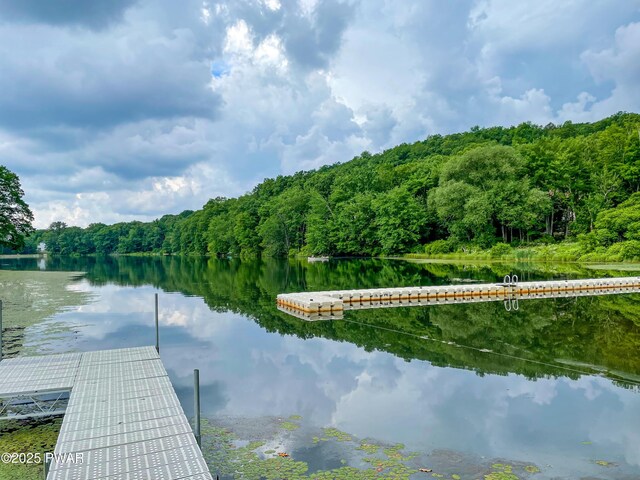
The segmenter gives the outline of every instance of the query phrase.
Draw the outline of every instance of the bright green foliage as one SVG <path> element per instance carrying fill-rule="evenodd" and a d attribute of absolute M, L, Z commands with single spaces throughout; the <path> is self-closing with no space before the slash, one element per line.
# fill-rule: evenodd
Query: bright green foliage
<path fill-rule="evenodd" d="M 433 255 L 446 254 L 452 252 L 456 249 L 457 243 L 453 238 L 450 238 L 446 240 L 436 240 L 430 243 L 426 244 L 424 248 L 424 252 L 429 255 Z"/>
<path fill-rule="evenodd" d="M 405 188 L 397 187 L 375 198 L 373 207 L 376 214 L 375 233 L 383 254 L 402 253 L 409 251 L 420 239 L 426 228 L 426 211 L 425 206 L 420 204 L 417 198 Z"/>
<path fill-rule="evenodd" d="M 512 147 L 498 146 L 476 148 L 447 162 L 442 169 L 439 186 L 432 190 L 432 202 L 439 219 L 453 237 L 461 241 L 475 241 L 482 245 L 489 245 L 496 241 L 496 231 L 500 231 L 503 241 L 513 240 L 514 228 L 521 237 L 539 228 L 551 207 L 549 199 L 540 190 L 532 188 L 529 180 L 524 173 L 524 162 Z"/>
<path fill-rule="evenodd" d="M 307 223 L 306 240 L 309 252 L 313 255 L 319 255 L 333 250 L 332 235 L 335 220 L 335 216 L 329 200 L 316 190 L 310 192 L 309 209 L 306 219 Z"/>
<path fill-rule="evenodd" d="M 342 203 L 336 213 L 332 233 L 332 238 L 335 251 L 349 255 L 359 255 L 366 251 L 370 254 L 377 254 L 380 250 L 375 230 L 374 194 L 368 193 L 359 193 Z"/>
<path fill-rule="evenodd" d="M 508 244 L 502 243 L 497 243 L 491 248 L 490 253 L 491 257 L 496 258 L 497 258 L 511 254 L 513 250 Z"/>
<path fill-rule="evenodd" d="M 296 186 L 283 192 L 268 203 L 264 205 L 259 213 L 262 220 L 258 228 L 262 241 L 261 245 L 266 255 L 273 256 L 286 256 L 292 248 L 299 250 L 303 247 L 306 228 L 305 218 L 308 208 L 308 193 L 300 187 Z"/>
<path fill-rule="evenodd" d="M 636 258 L 634 241 L 640 241 L 640 223 L 633 211 L 639 203 L 631 196 L 640 190 L 640 114 L 620 113 L 594 123 L 537 126 L 527 122 L 515 127 L 473 128 L 467 132 L 444 136 L 434 135 L 413 144 L 403 144 L 378 154 L 365 152 L 350 161 L 264 181 L 250 192 L 236 199 L 214 198 L 197 211 L 165 216 L 151 223 L 131 222 L 107 226 L 99 224 L 76 230 L 61 225 L 32 235 L 23 251 L 32 253 L 43 240 L 50 254 L 162 253 L 241 257 L 303 255 L 367 256 L 425 252 L 435 254 L 491 248 L 497 241 L 514 246 L 525 244 L 550 244 L 568 239 L 579 249 L 570 255 L 577 258 L 583 255 Z M 607 251 L 620 241 L 626 244 Z"/>
<path fill-rule="evenodd" d="M 5 247 L 16 250 L 24 248 L 25 238 L 33 232 L 32 222 L 33 216 L 28 206 L 23 199 L 24 193 L 21 187 L 18 176 L 0 164 L 0 248 Z"/>
<path fill-rule="evenodd" d="M 616 208 L 603 211 L 596 220 L 594 234 L 599 244 L 607 246 L 615 242 L 626 240 L 640 240 L 640 193 L 635 193 L 629 199 L 622 203 Z"/>

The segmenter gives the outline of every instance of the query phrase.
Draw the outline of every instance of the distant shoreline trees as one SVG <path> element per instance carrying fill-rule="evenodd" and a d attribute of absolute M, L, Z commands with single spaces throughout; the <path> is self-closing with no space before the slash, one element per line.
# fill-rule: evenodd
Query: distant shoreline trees
<path fill-rule="evenodd" d="M 86 228 L 68 227 L 39 231 L 30 240 L 25 250 L 34 250 L 39 241 L 46 242 L 48 252 L 56 254 L 166 253 L 187 255 L 240 256 L 332 255 L 337 256 L 368 256 L 413 253 L 443 253 L 472 248 L 489 248 L 497 244 L 552 243 L 577 239 L 585 253 L 609 248 L 616 242 L 627 256 L 635 252 L 638 240 L 637 196 L 631 196 L 640 190 L 640 114 L 620 113 L 595 123 L 536 126 L 528 122 L 514 127 L 473 128 L 469 131 L 445 136 L 435 135 L 410 145 L 406 143 L 374 155 L 366 152 L 348 162 L 338 163 L 311 171 L 264 180 L 249 193 L 234 199 L 212 198 L 202 209 L 163 217 L 150 223 L 131 222 L 112 225 L 94 224 Z"/>

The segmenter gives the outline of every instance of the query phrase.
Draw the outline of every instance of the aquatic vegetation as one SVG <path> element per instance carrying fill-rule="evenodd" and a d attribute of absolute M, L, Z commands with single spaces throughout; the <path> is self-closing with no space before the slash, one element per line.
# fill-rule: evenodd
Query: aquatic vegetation
<path fill-rule="evenodd" d="M 340 442 L 352 441 L 352 437 L 348 434 L 337 429 L 332 427 L 328 427 L 323 429 L 325 436 L 323 439 L 324 441 L 326 437 L 332 438 Z"/>
<path fill-rule="evenodd" d="M 90 299 L 90 294 L 69 287 L 84 274 L 79 272 L 22 271 L 0 270 L 0 290 L 3 303 L 3 310 L 4 356 L 10 357 L 23 353 L 23 347 L 24 329 L 40 322 L 58 313 L 75 306 L 86 304 Z M 50 334 L 58 334 L 62 332 L 59 324 L 51 326 L 53 331 L 45 330 L 38 341 L 45 341 Z"/>
<path fill-rule="evenodd" d="M 484 480 L 519 480 L 519 477 L 513 473 L 513 466 L 499 463 L 496 463 L 491 466 L 493 470 L 491 473 L 484 475 Z"/>
<path fill-rule="evenodd" d="M 233 432 L 204 420 L 202 428 L 203 454 L 213 474 L 226 478 L 232 478 L 246 480 L 279 480 L 285 478 L 289 480 L 370 480 L 384 478 L 399 480 L 408 480 L 417 470 L 405 464 L 416 455 L 403 453 L 404 446 L 400 444 L 385 448 L 380 452 L 382 445 L 371 443 L 360 443 L 360 447 L 353 450 L 373 455 L 360 459 L 366 467 L 360 468 L 349 465 L 346 459 L 340 459 L 341 467 L 328 470 L 321 470 L 310 472 L 308 463 L 295 459 L 295 452 L 277 452 L 273 449 L 263 452 L 264 458 L 259 454 L 259 449 L 265 445 L 265 441 L 251 441 L 243 447 L 236 447 L 238 439 Z M 344 442 L 354 442 L 353 437 L 334 428 L 326 428 L 327 441 Z M 313 443 L 317 443 L 318 437 L 313 437 Z"/>
<path fill-rule="evenodd" d="M 300 425 L 292 422 L 286 421 L 285 421 L 280 424 L 280 427 L 286 430 L 290 430 L 291 431 L 300 428 Z"/>
<path fill-rule="evenodd" d="M 598 465 L 606 467 L 611 467 L 616 465 L 614 463 L 603 460 L 597 460 L 594 462 Z"/>
<path fill-rule="evenodd" d="M 536 473 L 540 472 L 539 468 L 533 465 L 528 465 L 524 467 L 524 470 L 529 473 Z"/>
<path fill-rule="evenodd" d="M 296 421 L 300 421 L 302 418 L 302 416 L 298 415 L 292 415 L 288 418 L 291 420 Z"/>
<path fill-rule="evenodd" d="M 380 446 L 378 445 L 367 443 L 361 443 L 361 444 L 357 449 L 365 452 L 368 454 L 375 454 L 379 450 Z"/>
<path fill-rule="evenodd" d="M 55 419 L 41 420 L 6 421 L 0 422 L 0 452 L 39 453 L 52 452 L 55 446 L 62 421 L 60 417 Z M 0 463 L 0 478 L 4 480 L 42 480 L 43 464 L 10 464 Z"/>

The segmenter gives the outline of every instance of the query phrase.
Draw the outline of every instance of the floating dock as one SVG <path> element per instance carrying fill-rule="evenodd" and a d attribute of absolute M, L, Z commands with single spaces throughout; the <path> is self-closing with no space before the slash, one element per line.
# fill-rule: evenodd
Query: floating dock
<path fill-rule="evenodd" d="M 516 277 L 506 276 L 503 284 L 473 284 L 369 289 L 363 290 L 328 291 L 278 294 L 277 299 L 278 309 L 291 315 L 307 320 L 342 319 L 344 311 L 360 309 L 417 306 L 496 301 L 516 301 L 520 299 L 567 297 L 630 293 L 640 293 L 640 277 L 632 277 L 526 282 L 518 282 Z"/>
<path fill-rule="evenodd" d="M 67 354 L 12 358 L 0 361 L 0 413 L 5 414 L 26 404 L 35 405 L 36 412 L 3 418 L 21 418 L 65 413 L 54 454 L 68 461 L 51 463 L 46 480 L 136 480 L 161 479 L 212 480 L 208 468 L 160 358 L 154 347 L 142 347 Z M 66 402 L 66 411 L 60 408 Z"/>

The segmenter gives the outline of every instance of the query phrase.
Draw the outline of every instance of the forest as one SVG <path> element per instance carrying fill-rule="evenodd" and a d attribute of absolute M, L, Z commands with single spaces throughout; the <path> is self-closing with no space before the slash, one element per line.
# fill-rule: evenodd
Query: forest
<path fill-rule="evenodd" d="M 30 235 L 21 253 L 34 253 L 42 243 L 49 254 L 70 255 L 143 253 L 248 257 L 317 256 L 368 256 L 414 254 L 433 255 L 487 251 L 500 255 L 519 247 L 564 245 L 574 258 L 640 259 L 640 114 L 622 112 L 596 122 L 539 126 L 528 122 L 512 127 L 471 128 L 468 132 L 445 135 L 434 135 L 412 144 L 403 144 L 374 155 L 366 151 L 349 161 L 263 181 L 250 192 L 238 198 L 212 198 L 198 211 L 187 211 L 148 222 L 135 221 L 110 225 L 96 223 L 82 229 L 57 222 Z"/>

